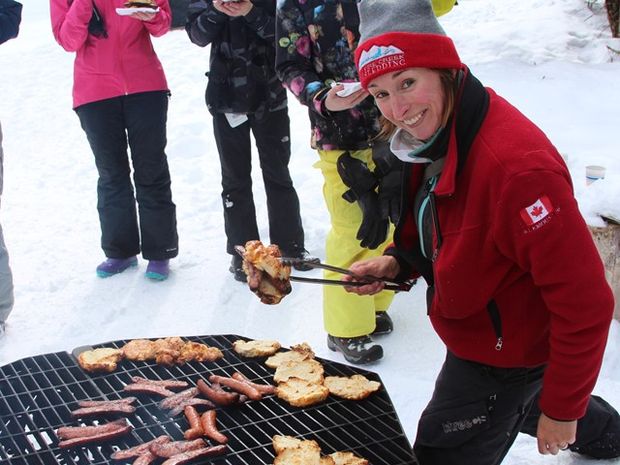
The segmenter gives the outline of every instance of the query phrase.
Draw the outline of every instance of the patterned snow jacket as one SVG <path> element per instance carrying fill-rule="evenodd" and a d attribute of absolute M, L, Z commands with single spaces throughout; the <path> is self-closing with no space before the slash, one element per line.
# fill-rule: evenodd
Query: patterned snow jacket
<path fill-rule="evenodd" d="M 186 30 L 192 42 L 202 47 L 211 44 L 210 65 L 206 95 L 207 107 L 211 113 L 252 113 L 258 115 L 266 110 L 273 111 L 285 108 L 287 104 L 286 92 L 275 73 L 275 0 L 253 0 L 253 9 L 244 17 L 230 17 L 216 10 L 213 6 L 212 0 L 192 0 L 189 6 Z"/>
<path fill-rule="evenodd" d="M 333 82 L 358 81 L 353 52 L 359 39 L 359 18 L 356 0 L 308 0 L 304 2 L 296 0 L 278 0 L 276 32 L 277 37 L 276 54 L 276 71 L 284 84 L 309 110 L 312 133 L 311 146 L 316 149 L 327 150 L 341 149 L 346 150 L 360 150 L 370 147 L 372 138 L 379 132 L 378 111 L 370 97 L 353 109 L 337 112 L 328 112 L 324 105 L 325 96 Z"/>

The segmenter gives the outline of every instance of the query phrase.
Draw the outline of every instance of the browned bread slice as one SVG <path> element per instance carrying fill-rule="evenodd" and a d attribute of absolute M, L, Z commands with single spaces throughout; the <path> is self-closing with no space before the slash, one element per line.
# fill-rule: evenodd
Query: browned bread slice
<path fill-rule="evenodd" d="M 112 372 L 117 368 L 117 364 L 122 358 L 122 350 L 111 348 L 98 348 L 85 351 L 79 354 L 78 359 L 78 364 L 85 370 L 91 372 L 97 372 L 101 371 L 106 372 Z"/>
<path fill-rule="evenodd" d="M 324 369 L 321 363 L 313 359 L 308 359 L 300 362 L 294 361 L 287 361 L 280 364 L 276 370 L 274 377 L 274 381 L 277 383 L 284 382 L 293 377 L 305 380 L 311 383 L 322 384 L 324 377 Z"/>
<path fill-rule="evenodd" d="M 365 459 L 359 457 L 355 455 L 351 452 L 336 452 L 328 455 L 333 459 L 335 465 L 369 465 L 369 462 Z"/>
<path fill-rule="evenodd" d="M 329 390 L 321 384 L 312 383 L 302 379 L 295 378 L 291 378 L 284 382 L 279 384 L 276 388 L 276 396 L 287 402 L 291 405 L 297 407 L 305 407 L 319 403 L 325 400 L 329 394 Z"/>
<path fill-rule="evenodd" d="M 272 356 L 281 348 L 280 342 L 273 340 L 256 340 L 248 341 L 238 340 L 233 342 L 233 350 L 244 357 L 255 357 Z"/>
<path fill-rule="evenodd" d="M 343 377 L 329 376 L 324 379 L 324 385 L 328 388 L 330 393 L 336 396 L 350 400 L 360 400 L 365 398 L 380 388 L 381 384 L 375 381 L 370 381 L 362 375 L 355 374 L 350 377 Z"/>

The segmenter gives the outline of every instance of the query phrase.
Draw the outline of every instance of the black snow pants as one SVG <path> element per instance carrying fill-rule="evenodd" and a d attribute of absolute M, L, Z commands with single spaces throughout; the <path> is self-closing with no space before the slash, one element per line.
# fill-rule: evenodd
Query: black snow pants
<path fill-rule="evenodd" d="M 536 405 L 542 384 L 544 366 L 532 368 L 497 368 L 460 359 L 449 352 L 438 376 L 432 398 L 422 414 L 418 427 L 418 432 L 414 445 L 414 452 L 420 465 L 455 465 L 459 464 L 496 465 L 501 463 L 520 431 L 535 436 L 540 411 Z M 601 433 L 600 424 L 608 422 L 609 414 L 598 407 L 600 403 L 593 396 L 586 414 L 578 423 L 576 446 L 584 442 L 588 442 Z"/>
<path fill-rule="evenodd" d="M 176 208 L 171 196 L 171 182 L 165 149 L 168 96 L 167 90 L 132 94 L 85 104 L 75 109 L 94 155 L 99 176 L 97 188 L 98 200 L 97 205 L 101 227 L 101 245 L 106 256 L 112 258 L 125 258 L 141 253 L 146 260 L 159 260 L 173 258 L 178 254 L 178 239 L 176 225 Z M 130 175 L 131 170 L 127 152 L 128 144 L 130 149 L 135 189 L 135 197 Z M 136 215 L 136 199 L 138 204 L 139 224 Z"/>
<path fill-rule="evenodd" d="M 227 253 L 234 254 L 234 245 L 244 245 L 247 241 L 259 239 L 251 177 L 252 165 L 251 131 L 255 140 L 266 194 L 270 241 L 274 244 L 278 244 L 285 255 L 297 255 L 304 247 L 304 234 L 300 214 L 299 200 L 289 172 L 288 165 L 291 156 L 290 139 L 290 125 L 288 110 L 284 109 L 272 112 L 266 111 L 260 115 L 248 114 L 248 121 L 233 128 L 224 114 L 216 113 L 213 117 L 214 134 L 220 158 L 222 181 L 222 194 L 225 228 L 227 239 Z"/>

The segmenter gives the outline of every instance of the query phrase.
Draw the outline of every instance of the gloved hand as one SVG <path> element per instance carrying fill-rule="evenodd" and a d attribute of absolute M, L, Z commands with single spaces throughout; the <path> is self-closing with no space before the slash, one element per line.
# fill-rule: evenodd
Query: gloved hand
<path fill-rule="evenodd" d="M 343 198 L 349 202 L 357 202 L 362 212 L 362 221 L 356 236 L 361 246 L 371 249 L 375 249 L 387 239 L 389 224 L 387 214 L 383 214 L 380 207 L 379 196 L 375 190 L 378 184 L 376 177 L 362 160 L 354 158 L 346 151 L 337 161 L 338 172 L 345 185 L 351 188 L 343 194 Z"/>
<path fill-rule="evenodd" d="M 375 166 L 374 174 L 379 183 L 378 188 L 379 202 L 382 216 L 387 218 L 396 226 L 400 215 L 402 171 L 403 167 L 403 163 L 392 154 L 387 143 L 383 142 L 379 142 L 373 146 L 372 155 Z"/>

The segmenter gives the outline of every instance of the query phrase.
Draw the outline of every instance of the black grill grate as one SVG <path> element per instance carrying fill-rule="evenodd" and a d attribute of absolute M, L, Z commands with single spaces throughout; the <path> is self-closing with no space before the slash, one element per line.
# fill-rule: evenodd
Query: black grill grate
<path fill-rule="evenodd" d="M 221 348 L 225 357 L 217 362 L 195 363 L 166 367 L 150 362 L 121 362 L 115 373 L 88 375 L 77 364 L 74 356 L 64 352 L 31 357 L 0 367 L 0 461 L 3 465 L 108 464 L 114 450 L 129 448 L 164 434 L 181 441 L 188 425 L 183 413 L 171 419 L 168 412 L 158 408 L 159 396 L 138 395 L 137 411 L 126 418 L 134 427 L 132 434 L 106 443 L 63 450 L 57 447 L 56 429 L 61 426 L 84 424 L 96 424 L 96 420 L 78 423 L 70 414 L 80 399 L 117 399 L 123 397 L 123 387 L 134 376 L 156 379 L 176 379 L 189 381 L 192 385 L 200 378 L 207 378 L 209 374 L 231 375 L 236 370 L 257 382 L 273 383 L 273 371 L 264 365 L 264 359 L 243 359 L 231 349 L 233 341 L 246 338 L 234 335 L 220 335 L 183 338 Z M 238 407 L 217 409 L 219 429 L 229 437 L 228 454 L 210 459 L 212 465 L 257 465 L 273 463 L 272 435 L 282 434 L 304 439 L 316 439 L 325 455 L 335 451 L 351 451 L 365 458 L 373 465 L 415 465 L 415 460 L 386 390 L 382 389 L 363 401 L 346 401 L 331 396 L 323 403 L 304 409 L 293 407 L 273 396 Z M 327 375 L 346 376 L 361 374 L 372 380 L 381 381 L 374 373 L 319 358 Z M 95 346 L 119 348 L 128 341 L 117 341 Z"/>

